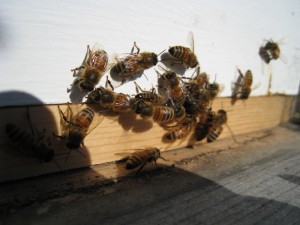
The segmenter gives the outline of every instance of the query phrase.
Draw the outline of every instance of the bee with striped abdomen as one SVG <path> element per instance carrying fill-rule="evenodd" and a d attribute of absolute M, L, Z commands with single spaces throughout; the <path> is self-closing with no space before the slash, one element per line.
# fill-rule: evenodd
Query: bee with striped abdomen
<path fill-rule="evenodd" d="M 61 168 L 57 163 L 54 158 L 55 154 L 54 150 L 51 147 L 50 138 L 46 144 L 45 135 L 45 128 L 43 131 L 39 131 L 32 123 L 30 118 L 29 111 L 27 111 L 27 115 L 30 126 L 31 132 L 17 125 L 13 124 L 7 124 L 5 131 L 11 145 L 16 151 L 22 155 L 36 158 L 40 160 L 40 162 L 49 162 L 53 161 L 60 170 Z"/>
<path fill-rule="evenodd" d="M 144 70 L 148 69 L 156 65 L 158 61 L 157 54 L 156 54 L 152 52 L 141 52 L 140 54 L 140 50 L 137 46 L 135 41 L 132 49 L 130 54 L 122 54 L 117 56 L 116 59 L 117 62 L 111 69 L 112 76 L 115 76 L 124 83 L 126 80 L 134 78 L 140 74 L 142 74 Z M 134 53 L 134 48 L 138 49 L 136 53 Z"/>
<path fill-rule="evenodd" d="M 154 162 L 157 168 L 156 160 L 159 158 L 160 158 L 164 160 L 167 160 L 162 157 L 159 149 L 154 147 L 151 147 L 143 149 L 138 149 L 130 155 L 128 155 L 121 159 L 116 161 L 118 163 L 126 162 L 126 169 L 129 170 L 134 169 L 139 167 L 139 168 L 136 173 L 136 175 L 142 170 L 144 166 L 148 163 Z"/>
<path fill-rule="evenodd" d="M 53 135 L 62 139 L 66 139 L 66 147 L 70 149 L 70 150 L 66 159 L 67 160 L 72 150 L 75 150 L 85 157 L 85 155 L 77 149 L 82 145 L 84 147 L 84 138 L 94 129 L 99 125 L 103 118 L 99 115 L 95 115 L 94 111 L 91 109 L 82 105 L 80 109 L 72 109 L 70 104 L 68 102 L 66 112 L 62 111 L 58 105 L 58 109 L 61 119 L 60 118 L 61 131 L 61 135 Z"/>
<path fill-rule="evenodd" d="M 175 120 L 175 116 L 174 108 L 165 106 L 155 105 L 153 103 L 142 100 L 135 99 L 131 99 L 130 102 L 131 108 L 135 113 L 140 115 L 142 119 L 152 119 L 156 122 L 161 123 L 167 123 Z"/>
<path fill-rule="evenodd" d="M 252 83 L 253 83 L 253 76 L 251 71 L 249 70 L 247 70 L 244 76 L 240 69 L 238 69 L 239 75 L 239 76 L 235 83 L 233 83 L 232 94 L 231 99 L 231 103 L 233 106 L 238 99 L 246 100 L 250 96 Z"/>
<path fill-rule="evenodd" d="M 88 44 L 87 48 L 87 52 L 81 66 L 71 70 L 72 71 L 74 72 L 74 77 L 77 71 L 78 71 L 79 74 L 72 84 L 72 87 L 77 86 L 81 92 L 88 92 L 92 91 L 99 81 L 105 72 L 108 61 L 108 56 L 106 52 L 96 45 L 94 46 L 92 50 L 90 48 Z"/>
<path fill-rule="evenodd" d="M 214 117 L 212 121 L 212 126 L 211 126 L 207 135 L 207 142 L 209 143 L 214 141 L 219 137 L 223 130 L 222 124 L 223 125 L 227 123 L 227 114 L 225 110 L 221 109 L 222 110 L 218 110 L 217 114 Z"/>
<path fill-rule="evenodd" d="M 262 60 L 267 64 L 269 64 L 271 60 L 277 60 L 278 58 L 282 59 L 283 62 L 287 62 L 286 61 L 285 57 L 281 54 L 281 51 L 279 47 L 280 44 L 284 44 L 287 40 L 287 38 L 283 38 L 277 42 L 275 42 L 271 39 L 269 40 L 265 40 L 263 44 L 259 49 L 259 54 Z"/>
<path fill-rule="evenodd" d="M 113 111 L 114 112 L 126 112 L 130 110 L 129 98 L 128 95 L 126 95 L 122 93 L 115 93 L 113 87 L 110 82 L 111 81 L 107 80 L 107 84 L 109 84 L 111 88 L 111 89 L 106 88 L 102 87 L 97 88 L 93 91 L 88 94 L 87 98 L 87 102 L 95 103 L 99 106 L 105 109 L 109 109 Z"/>
<path fill-rule="evenodd" d="M 182 46 L 174 46 L 169 48 L 168 52 L 175 58 L 180 61 L 188 68 L 194 68 L 199 65 L 199 63 L 197 59 L 197 57 L 194 52 L 194 40 L 193 33 L 191 32 L 189 32 L 188 37 L 188 41 L 190 45 L 191 48 L 186 47 Z"/>
<path fill-rule="evenodd" d="M 156 93 L 155 88 L 153 88 L 149 91 L 144 91 L 135 81 L 136 88 L 138 92 L 141 91 L 141 93 L 137 93 L 134 98 L 136 99 L 143 100 L 147 102 L 151 102 L 156 105 L 161 105 L 164 101 L 165 100 L 163 96 L 159 94 Z"/>
<path fill-rule="evenodd" d="M 187 137 L 194 128 L 196 123 L 196 118 L 188 115 L 181 121 L 175 125 L 171 126 L 164 126 L 164 129 L 170 130 L 164 135 L 164 138 L 172 142 L 179 139 L 183 139 Z"/>

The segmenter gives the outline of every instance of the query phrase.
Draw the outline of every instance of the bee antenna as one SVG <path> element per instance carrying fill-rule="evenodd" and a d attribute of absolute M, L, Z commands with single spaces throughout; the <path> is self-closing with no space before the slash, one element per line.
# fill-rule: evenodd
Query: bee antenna
<path fill-rule="evenodd" d="M 167 50 L 165 49 L 156 56 L 159 56 Z"/>
<path fill-rule="evenodd" d="M 71 150 L 66 154 L 68 154 L 65 160 L 65 164 L 66 163 L 72 150 Z"/>
<path fill-rule="evenodd" d="M 148 82 L 148 78 L 145 73 L 142 74 L 146 77 L 146 78 Z"/>
<path fill-rule="evenodd" d="M 82 152 L 77 149 L 76 148 L 76 152 L 80 153 L 85 159 L 86 157 Z"/>
<path fill-rule="evenodd" d="M 53 161 L 60 170 L 62 171 L 62 169 L 58 163 L 57 163 L 55 159 L 53 159 Z"/>

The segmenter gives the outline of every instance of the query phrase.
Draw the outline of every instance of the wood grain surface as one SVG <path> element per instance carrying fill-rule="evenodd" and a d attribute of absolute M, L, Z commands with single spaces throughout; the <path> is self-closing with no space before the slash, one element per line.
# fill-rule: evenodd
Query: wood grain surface
<path fill-rule="evenodd" d="M 65 142 L 56 138 L 52 134 L 53 132 L 57 134 L 60 132 L 60 117 L 58 112 L 57 105 L 44 105 L 42 106 L 1 108 L 0 128 L 0 182 L 25 178 L 61 171 L 53 162 L 47 163 L 40 163 L 38 159 L 27 157 L 17 154 L 10 146 L 5 131 L 6 124 L 13 123 L 30 130 L 26 112 L 29 110 L 30 116 L 35 126 L 40 130 L 46 129 L 45 137 L 50 137 L 52 145 L 56 153 L 55 159 L 62 169 L 66 170 L 104 163 L 114 161 L 121 158 L 115 153 L 130 153 L 135 149 L 139 149 L 151 146 L 157 147 L 165 151 L 191 145 L 204 144 L 194 141 L 192 132 L 185 140 L 178 140 L 173 143 L 165 143 L 162 138 L 166 131 L 156 123 L 147 120 L 143 120 L 132 113 L 125 113 L 114 116 L 103 116 L 102 122 L 84 139 L 85 147 L 82 147 L 78 150 L 86 156 L 84 157 L 76 151 L 72 151 L 66 163 L 66 154 L 69 150 L 65 146 Z M 289 120 L 294 100 L 294 96 L 265 96 L 263 97 L 253 97 L 244 102 L 239 100 L 233 107 L 230 104 L 230 98 L 219 98 L 214 101 L 213 106 L 213 110 L 224 109 L 228 112 L 228 123 L 235 136 L 246 133 L 271 128 L 276 126 Z M 226 138 L 231 136 L 227 126 L 224 126 L 224 130 L 218 139 Z M 66 109 L 66 105 L 59 105 L 62 109 Z"/>

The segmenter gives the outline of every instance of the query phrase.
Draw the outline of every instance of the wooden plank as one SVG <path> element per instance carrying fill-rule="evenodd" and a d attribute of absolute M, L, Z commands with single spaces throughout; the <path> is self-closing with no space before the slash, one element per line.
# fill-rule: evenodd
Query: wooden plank
<path fill-rule="evenodd" d="M 109 162 L 113 161 L 120 158 L 116 153 L 127 151 L 148 146 L 154 146 L 159 148 L 163 151 L 174 149 L 185 146 L 188 144 L 198 144 L 192 139 L 192 134 L 183 141 L 179 140 L 173 143 L 163 143 L 162 137 L 166 131 L 157 124 L 149 121 L 143 120 L 131 113 L 124 113 L 113 119 L 105 117 L 101 124 L 86 137 L 85 142 L 85 148 L 80 148 L 80 151 L 87 157 L 84 157 L 76 151 L 72 152 L 67 162 L 65 162 L 66 155 L 57 155 L 55 158 L 59 165 L 65 170 Z M 52 132 L 59 133 L 59 114 L 56 105 L 46 105 L 43 106 L 1 108 L 0 126 L 3 128 L 0 131 L 0 182 L 25 178 L 61 171 L 54 163 L 40 163 L 39 160 L 14 154 L 12 149 L 9 145 L 8 140 L 5 134 L 5 125 L 9 123 L 14 123 L 29 129 L 28 121 L 26 117 L 26 111 L 28 108 L 33 122 L 40 130 L 46 128 L 46 136 L 50 136 L 52 141 L 52 145 L 57 154 L 65 153 L 69 151 L 65 146 L 65 142 L 53 137 Z M 266 96 L 262 97 L 252 97 L 245 102 L 239 101 L 232 107 L 230 104 L 230 98 L 220 98 L 215 100 L 213 106 L 213 110 L 217 110 L 223 108 L 228 111 L 228 115 L 229 119 L 228 124 L 235 135 L 271 128 L 289 120 L 294 97 L 290 96 Z M 232 136 L 226 127 L 219 138 L 224 138 Z M 61 105 L 62 109 L 67 105 Z"/>

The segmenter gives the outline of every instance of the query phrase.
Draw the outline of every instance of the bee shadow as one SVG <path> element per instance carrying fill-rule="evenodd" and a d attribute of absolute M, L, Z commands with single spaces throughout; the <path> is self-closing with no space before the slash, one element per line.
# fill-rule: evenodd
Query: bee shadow
<path fill-rule="evenodd" d="M 131 112 L 124 113 L 120 113 L 119 116 L 118 121 L 122 128 L 127 131 L 132 130 L 132 132 L 137 133 L 146 132 L 144 131 L 150 130 L 153 126 L 153 122 L 145 119 L 139 119 L 137 115 L 133 112 L 129 111 Z"/>
<path fill-rule="evenodd" d="M 117 88 L 127 83 L 135 80 L 142 76 L 144 73 L 142 72 L 131 77 L 130 78 L 122 79 L 119 74 L 111 70 L 109 70 L 108 75 L 110 76 L 108 76 L 111 83 L 114 88 Z"/>
<path fill-rule="evenodd" d="M 60 118 L 58 110 L 56 106 L 45 106 L 41 100 L 30 94 L 18 91 L 0 93 L 0 99 L 9 99 L 11 105 L 20 105 L 18 106 L 8 106 L 1 108 L 0 129 L 0 159 L 2 163 L 2 168 L 0 174 L 0 183 L 3 182 L 20 179 L 61 172 L 65 170 L 90 166 L 91 164 L 91 158 L 87 147 L 78 149 L 84 154 L 84 157 L 73 150 L 66 162 L 67 153 L 70 151 L 66 146 L 66 141 L 54 137 L 53 133 L 60 134 L 60 129 L 57 125 Z M 41 156 L 29 155 L 22 148 L 23 145 L 28 146 L 27 140 L 28 138 L 41 139 L 48 149 L 54 149 L 54 156 L 49 162 Z M 14 139 L 8 137 L 7 124 L 15 125 L 19 131 L 29 135 L 25 138 L 21 136 L 16 139 L 22 144 L 16 144 Z M 21 146 L 19 151 L 13 147 L 14 142 L 16 146 Z"/>
<path fill-rule="evenodd" d="M 161 56 L 160 61 L 165 67 L 173 71 L 177 74 L 180 75 L 184 75 L 187 69 L 185 67 L 182 63 L 181 61 L 177 60 L 173 57 L 167 52 L 164 52 Z"/>
<path fill-rule="evenodd" d="M 85 97 L 86 93 L 81 92 L 78 86 L 73 84 L 75 83 L 75 82 L 78 77 L 79 75 L 80 77 L 80 70 L 76 72 L 74 72 L 73 77 L 75 77 L 72 83 L 70 88 L 67 88 L 67 93 L 69 93 L 69 97 L 71 102 L 82 102 L 84 97 Z"/>
<path fill-rule="evenodd" d="M 75 102 L 82 102 L 84 98 L 86 95 L 86 93 L 82 93 L 78 87 L 79 86 L 72 86 L 71 89 L 67 89 L 67 92 L 71 93 L 69 95 L 70 101 L 74 103 Z"/>

